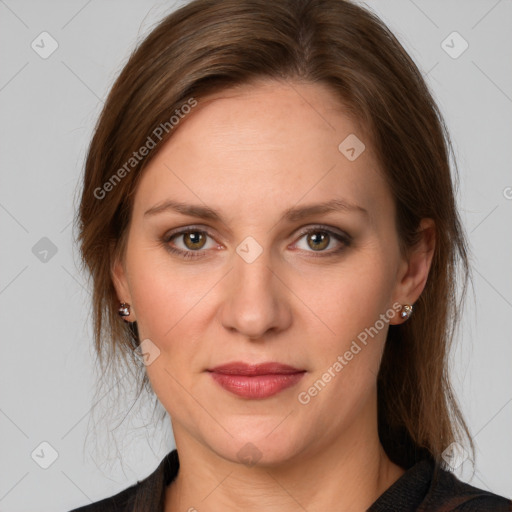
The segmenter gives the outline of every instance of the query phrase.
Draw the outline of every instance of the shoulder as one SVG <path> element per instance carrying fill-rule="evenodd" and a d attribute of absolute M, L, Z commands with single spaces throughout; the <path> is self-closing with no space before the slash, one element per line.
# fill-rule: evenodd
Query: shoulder
<path fill-rule="evenodd" d="M 150 475 L 118 493 L 114 495 L 93 503 L 74 509 L 68 512 L 130 512 L 138 508 L 143 502 L 147 510 L 162 510 L 165 488 L 176 476 L 179 468 L 179 461 L 176 448 L 166 455 L 157 468 Z"/>
<path fill-rule="evenodd" d="M 370 512 L 508 512 L 512 512 L 512 501 L 506 498 L 473 486 L 460 480 L 451 472 L 444 469 L 432 459 L 423 459 L 405 471 L 405 473 L 366 510 Z"/>
<path fill-rule="evenodd" d="M 132 509 L 134 501 L 140 482 L 137 483 L 112 496 L 90 504 L 74 509 L 68 512 L 124 512 Z"/>
<path fill-rule="evenodd" d="M 449 512 L 483 512 L 487 511 L 498 512 L 512 512 L 512 502 L 511 500 L 488 491 L 471 485 L 458 479 L 452 472 L 437 467 L 437 472 L 432 475 L 432 479 L 430 491 L 422 504 L 421 511 L 431 511 L 436 510 Z"/>

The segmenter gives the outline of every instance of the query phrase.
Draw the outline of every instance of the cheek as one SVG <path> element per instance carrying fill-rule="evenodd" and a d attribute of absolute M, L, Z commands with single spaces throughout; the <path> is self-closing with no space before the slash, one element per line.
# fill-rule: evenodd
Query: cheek
<path fill-rule="evenodd" d="M 160 260 L 148 258 L 146 253 L 144 264 L 139 258 L 140 265 L 134 270 L 131 282 L 132 298 L 135 307 L 140 339 L 149 339 L 157 348 L 158 357 L 145 368 L 152 387 L 159 400 L 172 416 L 188 418 L 197 414 L 197 406 L 190 396 L 201 396 L 197 376 L 194 372 L 202 367 L 201 352 L 201 331 L 204 331 L 205 306 L 208 292 L 215 284 L 213 277 L 197 277 L 193 280 L 183 272 L 164 264 Z"/>
<path fill-rule="evenodd" d="M 325 353 L 344 351 L 358 335 L 373 326 L 380 317 L 389 307 L 389 300 L 392 290 L 391 274 L 384 259 L 370 255 L 347 259 L 347 263 L 322 272 L 316 271 L 308 276 L 307 272 L 303 272 L 300 278 L 293 285 L 294 293 L 303 300 L 311 312 L 310 318 L 312 322 L 317 324 L 323 340 L 321 345 Z M 310 283 L 316 284 L 313 288 Z"/>
<path fill-rule="evenodd" d="M 130 286 L 133 304 L 136 314 L 141 336 L 156 339 L 163 343 L 168 339 L 174 339 L 177 332 L 190 322 L 190 318 L 197 314 L 196 308 L 200 305 L 202 300 L 208 298 L 208 292 L 215 284 L 216 279 L 211 273 L 194 271 L 193 266 L 188 267 L 173 263 L 163 248 L 152 248 L 132 254 L 130 273 Z"/>
<path fill-rule="evenodd" d="M 315 369 L 301 387 L 301 404 L 307 403 L 304 409 L 322 419 L 326 412 L 336 418 L 335 424 L 343 423 L 356 416 L 366 404 L 368 398 L 373 395 L 390 319 L 382 320 L 381 314 L 391 316 L 395 311 L 389 311 L 389 299 L 392 289 L 391 272 L 382 251 L 374 250 L 360 253 L 336 269 L 332 268 L 328 275 L 318 274 L 315 280 L 304 278 L 304 288 L 299 288 L 297 293 L 307 298 L 308 305 L 317 313 L 323 324 L 316 320 L 320 332 L 327 333 L 315 343 L 315 351 L 308 351 L 315 363 Z M 307 281 L 318 284 L 307 293 L 306 286 Z"/>
<path fill-rule="evenodd" d="M 309 416 L 322 419 L 334 429 L 338 428 L 340 424 L 350 424 L 366 406 L 369 398 L 373 396 L 381 359 L 390 320 L 382 320 L 382 315 L 389 313 L 390 279 L 382 260 L 374 259 L 363 264 L 361 258 L 360 265 L 333 272 L 329 278 L 320 279 L 317 283 L 323 287 L 324 293 L 317 291 L 308 295 L 309 303 L 329 329 L 322 325 L 318 328 L 329 335 L 319 337 L 319 342 L 315 344 L 315 351 L 308 351 L 314 363 L 315 369 L 299 389 L 299 402 Z"/>

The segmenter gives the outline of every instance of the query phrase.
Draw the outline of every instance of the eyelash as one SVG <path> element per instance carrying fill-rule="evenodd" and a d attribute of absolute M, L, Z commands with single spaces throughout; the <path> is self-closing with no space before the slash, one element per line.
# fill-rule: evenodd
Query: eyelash
<path fill-rule="evenodd" d="M 207 230 L 191 227 L 180 231 L 167 234 L 162 239 L 166 250 L 185 259 L 189 260 L 206 257 L 205 251 L 209 251 L 202 249 L 195 251 L 189 250 L 185 251 L 171 246 L 169 243 L 173 238 L 190 233 L 198 233 L 205 234 L 211 238 L 214 238 Z M 319 225 L 303 230 L 299 235 L 298 241 L 299 240 L 306 235 L 313 233 L 325 233 L 339 242 L 343 244 L 340 248 L 326 252 L 322 251 L 312 255 L 311 257 L 328 257 L 338 255 L 351 245 L 352 240 L 350 236 L 333 231 L 326 226 Z M 305 251 L 308 252 L 315 252 L 313 251 Z"/>

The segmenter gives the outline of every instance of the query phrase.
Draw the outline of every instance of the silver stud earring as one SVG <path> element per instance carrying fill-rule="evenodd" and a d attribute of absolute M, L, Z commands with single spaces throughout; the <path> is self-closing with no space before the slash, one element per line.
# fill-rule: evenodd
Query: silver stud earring
<path fill-rule="evenodd" d="M 400 312 L 400 317 L 406 320 L 408 320 L 411 315 L 413 311 L 413 306 L 409 304 L 404 304 Z"/>
<path fill-rule="evenodd" d="M 128 321 L 123 318 L 130 315 L 130 304 L 122 302 L 121 302 L 118 310 L 118 314 L 122 317 L 125 322 L 127 322 Z"/>

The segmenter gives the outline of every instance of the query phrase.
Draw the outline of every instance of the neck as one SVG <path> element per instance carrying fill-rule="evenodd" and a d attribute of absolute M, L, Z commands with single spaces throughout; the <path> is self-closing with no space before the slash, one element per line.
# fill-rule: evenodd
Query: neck
<path fill-rule="evenodd" d="M 376 423 L 376 403 L 370 403 L 367 413 L 358 414 L 358 421 L 353 423 L 341 434 L 333 438 L 329 434 L 321 435 L 299 454 L 284 462 L 263 466 L 255 465 L 251 467 L 221 457 L 173 425 L 180 462 L 180 467 L 177 477 L 166 490 L 165 512 L 188 511 L 211 511 L 222 510 L 227 512 L 243 510 L 247 512 L 259 511 L 282 512 L 340 510 L 364 511 L 403 474 L 404 470 L 390 461 L 380 443 Z"/>

